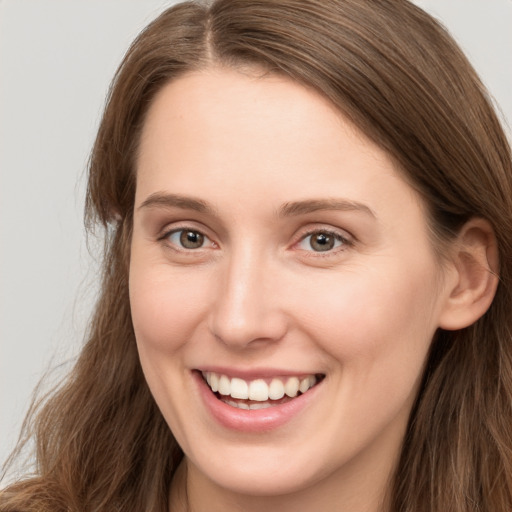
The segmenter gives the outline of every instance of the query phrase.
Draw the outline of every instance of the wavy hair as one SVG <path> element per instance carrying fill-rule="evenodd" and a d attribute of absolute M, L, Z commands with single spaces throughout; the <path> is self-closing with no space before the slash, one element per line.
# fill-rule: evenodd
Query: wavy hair
<path fill-rule="evenodd" d="M 87 227 L 103 226 L 106 236 L 101 293 L 81 355 L 63 385 L 37 406 L 30 428 L 36 443 L 36 472 L 10 485 L 0 495 L 1 512 L 166 511 L 171 479 L 183 455 L 153 399 L 141 372 L 131 320 L 127 276 L 135 190 L 135 164 L 141 128 L 153 97 L 165 84 L 188 72 L 215 64 L 235 68 L 254 65 L 304 84 L 328 98 L 337 109 L 392 157 L 405 179 L 421 194 L 427 206 L 433 242 L 440 251 L 469 217 L 481 217 L 492 223 L 498 243 L 501 281 L 489 311 L 472 326 L 455 332 L 439 331 L 433 340 L 422 384 L 411 414 L 397 470 L 390 488 L 391 512 L 503 512 L 512 510 L 512 163 L 510 148 L 487 93 L 471 65 L 441 25 L 407 0 L 217 0 L 210 2 L 184 2 L 165 11 L 140 34 L 129 49 L 114 78 L 90 160 L 86 208 Z"/>

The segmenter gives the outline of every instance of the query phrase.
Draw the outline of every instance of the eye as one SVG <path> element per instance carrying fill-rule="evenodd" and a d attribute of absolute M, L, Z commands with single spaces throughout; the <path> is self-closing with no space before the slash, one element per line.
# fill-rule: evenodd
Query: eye
<path fill-rule="evenodd" d="M 349 245 L 349 241 L 338 233 L 323 230 L 319 230 L 306 235 L 299 243 L 299 247 L 304 250 L 318 252 L 327 252 L 345 245 Z"/>
<path fill-rule="evenodd" d="M 174 245 L 180 248 L 190 250 L 199 249 L 207 246 L 212 246 L 213 244 L 209 238 L 200 232 L 192 229 L 186 228 L 175 230 L 167 234 L 164 238 Z"/>

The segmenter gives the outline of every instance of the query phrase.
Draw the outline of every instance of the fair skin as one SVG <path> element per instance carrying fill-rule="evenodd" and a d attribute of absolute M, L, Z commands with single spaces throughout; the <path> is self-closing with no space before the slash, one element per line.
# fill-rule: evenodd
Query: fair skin
<path fill-rule="evenodd" d="M 130 267 L 130 296 L 134 328 L 142 367 L 152 394 L 186 456 L 172 487 L 170 509 L 215 512 L 277 510 L 284 512 L 321 511 L 377 512 L 384 509 L 385 493 L 394 469 L 431 340 L 438 327 L 458 328 L 473 319 L 454 297 L 460 297 L 461 275 L 456 264 L 440 264 L 431 242 L 422 200 L 402 178 L 388 155 L 359 132 L 319 95 L 285 78 L 214 68 L 185 75 L 162 88 L 151 106 L 142 133 L 137 169 L 137 180 Z M 236 398 L 210 390 L 205 377 L 232 382 L 231 393 L 256 381 L 283 386 L 289 381 L 309 382 L 301 396 L 277 400 Z M 486 244 L 489 237 L 477 226 L 467 231 Z M 239 405 L 265 404 L 265 409 L 248 410 Z"/>

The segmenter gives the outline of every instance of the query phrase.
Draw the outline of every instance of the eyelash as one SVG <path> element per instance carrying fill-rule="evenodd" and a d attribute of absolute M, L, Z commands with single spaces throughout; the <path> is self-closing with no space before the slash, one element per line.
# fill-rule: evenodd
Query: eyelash
<path fill-rule="evenodd" d="M 296 247 L 301 245 L 310 237 L 314 235 L 325 235 L 332 238 L 341 245 L 322 251 L 314 251 L 310 244 L 311 249 L 302 249 L 304 253 L 309 253 L 307 257 L 328 257 L 343 251 L 355 244 L 349 237 L 344 236 L 335 230 L 316 228 L 310 230 L 305 233 L 301 234 L 300 239 L 292 246 Z M 177 242 L 171 242 L 170 237 L 175 234 L 188 232 L 203 236 L 204 242 L 209 241 L 212 247 L 218 246 L 206 235 L 202 231 L 191 227 L 183 226 L 164 232 L 158 239 L 174 250 L 186 252 L 194 252 L 205 248 L 204 244 L 196 248 L 188 248 Z"/>

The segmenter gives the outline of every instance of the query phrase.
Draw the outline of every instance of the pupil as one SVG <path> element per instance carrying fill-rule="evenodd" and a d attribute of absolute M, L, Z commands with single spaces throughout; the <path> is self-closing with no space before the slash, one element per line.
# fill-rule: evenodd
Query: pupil
<path fill-rule="evenodd" d="M 327 251 L 333 248 L 334 244 L 334 240 L 332 236 L 324 233 L 321 233 L 311 238 L 310 244 L 313 249 L 317 251 Z"/>
<path fill-rule="evenodd" d="M 191 249 L 198 248 L 202 246 L 204 239 L 203 235 L 197 232 L 189 231 L 183 231 L 180 237 L 180 241 L 183 247 Z"/>

